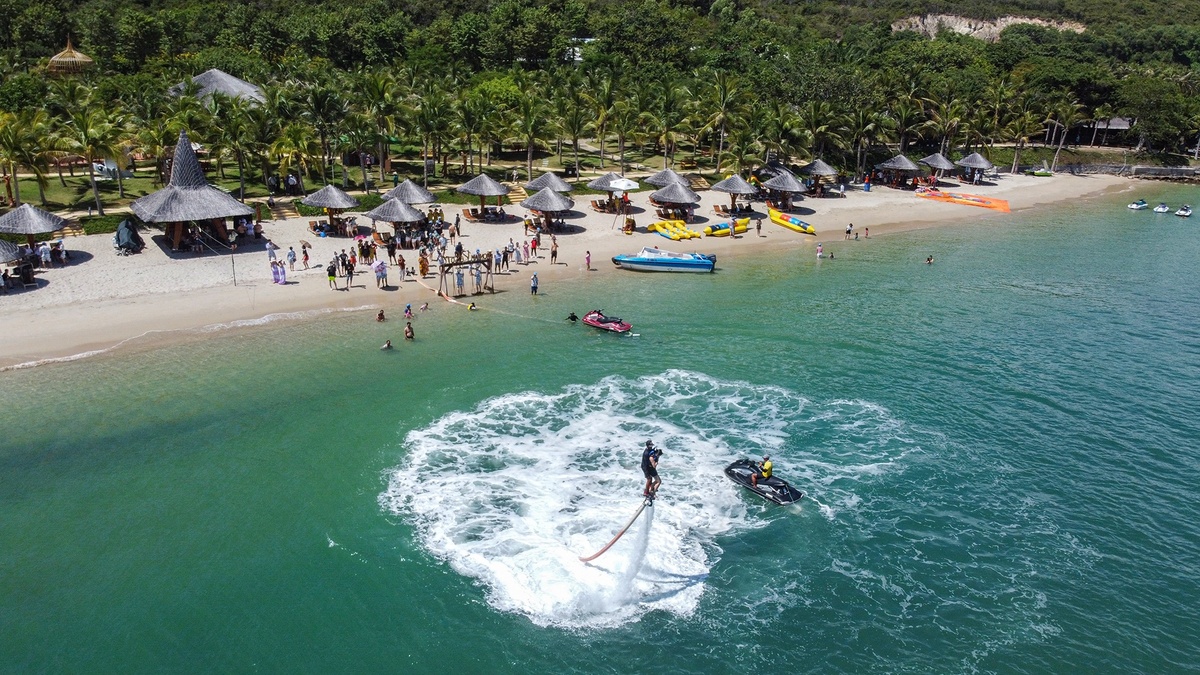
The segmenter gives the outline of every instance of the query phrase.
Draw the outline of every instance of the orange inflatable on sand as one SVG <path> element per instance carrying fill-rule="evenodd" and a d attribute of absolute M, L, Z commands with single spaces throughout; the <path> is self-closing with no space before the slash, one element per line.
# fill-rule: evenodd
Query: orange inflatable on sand
<path fill-rule="evenodd" d="M 1008 213 L 1010 209 L 1008 201 L 1004 200 L 962 193 L 945 192 L 934 188 L 919 188 L 916 192 L 917 196 L 928 199 L 992 209 Z"/>

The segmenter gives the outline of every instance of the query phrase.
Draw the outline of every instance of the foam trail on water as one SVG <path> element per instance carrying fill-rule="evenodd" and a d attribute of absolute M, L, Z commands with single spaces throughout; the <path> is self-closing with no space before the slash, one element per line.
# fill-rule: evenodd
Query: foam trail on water
<path fill-rule="evenodd" d="M 854 505 L 856 481 L 877 480 L 913 449 L 899 424 L 878 406 L 853 400 L 817 405 L 783 388 L 718 380 L 699 373 L 673 370 L 636 379 L 611 376 L 595 383 L 568 386 L 557 392 L 518 392 L 483 401 L 474 410 L 453 412 L 405 435 L 403 462 L 388 474 L 388 486 L 378 499 L 383 508 L 412 522 L 419 545 L 463 575 L 478 580 L 496 610 L 522 614 L 538 625 L 594 629 L 624 625 L 655 609 L 686 617 L 697 609 L 713 559 L 721 553 L 721 541 L 740 530 L 764 526 L 770 517 L 803 517 L 804 507 L 775 510 L 726 479 L 722 469 L 736 458 L 772 453 L 778 471 L 806 492 L 820 491 L 827 502 Z M 664 482 L 655 502 L 613 547 L 590 564 L 578 560 L 608 543 L 642 500 L 641 447 L 648 438 L 665 450 L 659 470 Z M 822 447 L 833 434 L 846 438 L 833 448 Z"/>

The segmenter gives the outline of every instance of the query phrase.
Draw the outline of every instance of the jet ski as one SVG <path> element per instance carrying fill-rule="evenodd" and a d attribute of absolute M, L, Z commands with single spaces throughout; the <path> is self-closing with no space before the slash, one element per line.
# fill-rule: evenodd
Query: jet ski
<path fill-rule="evenodd" d="M 617 317 L 611 317 L 605 316 L 601 310 L 592 310 L 582 318 L 582 322 L 586 325 L 603 330 L 616 333 L 627 333 L 632 329 L 632 325 L 623 321 Z"/>
<path fill-rule="evenodd" d="M 1192 206 L 1184 204 L 1179 210 L 1178 209 L 1175 213 L 1176 216 L 1185 217 L 1190 217 L 1192 214 Z"/>
<path fill-rule="evenodd" d="M 1148 204 L 1144 199 L 1140 199 L 1135 202 L 1128 204 L 1126 208 L 1133 210 L 1143 210 L 1148 208 Z"/>
<path fill-rule="evenodd" d="M 806 495 L 802 492 L 797 490 L 785 481 L 775 476 L 768 479 L 758 481 L 757 485 L 752 484 L 751 477 L 757 470 L 757 464 L 747 459 L 739 459 L 725 468 L 724 473 L 734 482 L 772 502 L 782 505 L 786 505 L 798 502 Z"/>
<path fill-rule="evenodd" d="M 1153 209 L 1155 213 L 1167 213 L 1171 210 L 1169 206 L 1165 203 L 1161 203 Z"/>

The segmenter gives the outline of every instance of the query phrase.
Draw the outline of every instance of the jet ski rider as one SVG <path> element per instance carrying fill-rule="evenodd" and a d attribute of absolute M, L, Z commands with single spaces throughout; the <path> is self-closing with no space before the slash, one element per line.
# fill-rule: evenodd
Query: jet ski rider
<path fill-rule="evenodd" d="M 653 498 L 655 495 L 661 483 L 657 470 L 658 461 L 662 454 L 661 449 L 656 448 L 651 440 L 646 440 L 641 462 L 641 467 L 646 479 L 646 483 L 643 496 Z"/>
<path fill-rule="evenodd" d="M 756 488 L 758 480 L 767 480 L 772 476 L 773 466 L 769 455 L 763 455 L 763 461 L 757 464 L 758 470 L 751 475 L 752 486 L 753 484 Z"/>

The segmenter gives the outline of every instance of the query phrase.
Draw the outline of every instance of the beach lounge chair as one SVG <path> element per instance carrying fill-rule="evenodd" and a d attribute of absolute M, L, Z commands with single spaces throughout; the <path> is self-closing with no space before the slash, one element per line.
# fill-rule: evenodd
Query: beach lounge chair
<path fill-rule="evenodd" d="M 479 219 L 474 210 L 462 208 L 462 214 L 465 219 L 471 222 L 479 222 Z"/>
<path fill-rule="evenodd" d="M 726 207 L 718 204 L 713 206 L 713 212 L 718 216 L 722 217 L 726 217 L 730 215 Z"/>

